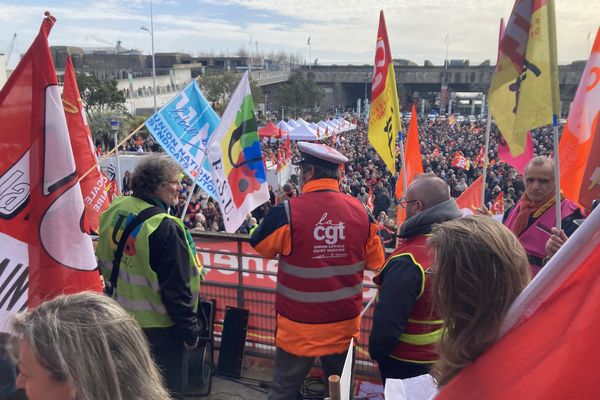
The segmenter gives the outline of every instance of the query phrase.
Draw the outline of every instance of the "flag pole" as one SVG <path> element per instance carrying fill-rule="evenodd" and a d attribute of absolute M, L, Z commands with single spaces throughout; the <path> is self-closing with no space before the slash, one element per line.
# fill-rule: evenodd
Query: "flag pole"
<path fill-rule="evenodd" d="M 557 58 L 557 50 L 556 29 L 554 1 L 550 0 L 547 4 L 548 22 L 548 28 L 550 60 L 551 91 L 552 97 L 553 119 L 553 143 L 555 192 L 556 226 L 558 230 L 561 230 L 561 209 L 560 186 L 560 169 L 558 149 L 559 145 L 558 124 L 558 117 L 560 113 L 560 98 L 558 81 L 559 77 Z"/>
<path fill-rule="evenodd" d="M 208 148 L 208 144 L 204 151 L 203 157 L 201 162 L 199 165 L 200 170 L 198 172 L 195 178 L 191 189 L 190 192 L 187 197 L 184 209 L 180 218 L 183 221 L 187 212 L 188 207 L 191 201 L 191 198 L 196 187 L 198 178 L 202 172 L 202 166 L 206 160 Z"/>
<path fill-rule="evenodd" d="M 487 172 L 488 161 L 489 147 L 489 142 L 491 127 L 491 113 L 488 106 L 486 129 L 484 153 L 484 162 L 482 176 L 482 188 L 481 199 L 481 203 L 485 208 L 485 195 Z"/>
<path fill-rule="evenodd" d="M 122 145 L 128 140 L 136 133 L 144 127 L 145 121 L 133 131 L 129 134 L 110 151 L 107 153 L 99 160 L 87 171 L 77 180 L 80 182 L 90 173 L 97 168 L 97 166 L 107 159 Z"/>

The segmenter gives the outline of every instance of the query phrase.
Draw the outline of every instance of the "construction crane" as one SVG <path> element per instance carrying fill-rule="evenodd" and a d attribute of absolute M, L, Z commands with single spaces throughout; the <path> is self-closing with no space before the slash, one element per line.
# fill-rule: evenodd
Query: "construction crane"
<path fill-rule="evenodd" d="M 115 48 L 115 53 L 118 54 L 126 54 L 137 51 L 134 49 L 126 49 L 121 45 L 122 41 L 118 40 L 117 39 L 116 45 L 113 43 L 97 36 L 95 35 L 86 35 L 86 39 L 91 39 L 101 43 L 109 45 Z"/>

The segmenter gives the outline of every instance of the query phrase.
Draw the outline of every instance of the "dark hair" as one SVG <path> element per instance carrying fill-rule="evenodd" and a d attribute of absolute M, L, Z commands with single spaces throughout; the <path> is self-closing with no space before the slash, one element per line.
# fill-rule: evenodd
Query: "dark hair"
<path fill-rule="evenodd" d="M 148 198 L 155 195 L 159 185 L 169 180 L 175 174 L 179 173 L 181 170 L 178 164 L 173 160 L 165 156 L 151 155 L 140 162 L 133 172 L 131 179 L 131 186 L 134 196 L 140 198 Z"/>
<path fill-rule="evenodd" d="M 326 178 L 338 180 L 340 179 L 340 174 L 339 169 L 337 166 L 334 168 L 327 168 L 317 165 L 306 163 L 302 164 L 303 169 L 308 167 L 313 168 L 314 172 L 312 179 L 314 180 Z"/>

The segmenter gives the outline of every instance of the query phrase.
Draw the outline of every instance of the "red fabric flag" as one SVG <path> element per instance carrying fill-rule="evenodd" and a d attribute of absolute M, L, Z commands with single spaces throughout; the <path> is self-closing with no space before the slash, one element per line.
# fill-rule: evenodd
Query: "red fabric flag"
<path fill-rule="evenodd" d="M 559 145 L 559 151 L 561 182 L 561 186 L 566 197 L 579 203 L 589 208 L 593 199 L 600 197 L 600 154 L 598 150 L 600 146 L 600 29 L 599 29 L 588 61 L 581 77 L 580 83 L 574 98 L 565 129 Z"/>
<path fill-rule="evenodd" d="M 456 167 L 462 169 L 469 170 L 470 168 L 470 164 L 469 160 L 466 159 L 462 153 L 463 152 L 456 151 L 453 160 L 451 164 L 452 167 Z"/>
<path fill-rule="evenodd" d="M 399 205 L 397 206 L 396 225 L 399 227 L 405 220 L 406 216 L 406 212 L 405 208 L 404 208 Z"/>
<path fill-rule="evenodd" d="M 406 164 L 403 168 L 406 168 L 406 177 L 407 181 L 406 186 L 408 187 L 416 175 L 420 174 L 424 172 L 422 162 L 418 132 L 418 126 L 416 110 L 414 104 L 412 107 L 411 119 L 406 141 L 406 144 L 404 160 Z M 399 198 L 405 195 L 402 193 L 403 187 L 403 174 L 400 170 L 398 181 L 396 185 L 396 196 Z"/>
<path fill-rule="evenodd" d="M 0 246 L 8 263 L 0 287 L 11 300 L 0 307 L 0 321 L 9 313 L 25 307 L 35 307 L 43 301 L 62 293 L 70 293 L 90 289 L 101 290 L 91 238 L 81 230 L 80 223 L 85 210 L 71 147 L 56 74 L 48 45 L 47 37 L 55 21 L 48 13 L 36 38 L 0 93 L 0 154 Z"/>
<path fill-rule="evenodd" d="M 554 256 L 511 306 L 501 329 L 503 336 L 473 363 L 468 366 L 447 384 L 435 399 L 487 400 L 520 399 L 589 399 L 597 397 L 600 372 L 597 366 L 600 355 L 600 348 L 597 344 L 600 333 L 600 269 L 598 265 L 600 258 L 600 208 L 597 208 Z"/>
<path fill-rule="evenodd" d="M 367 209 L 369 209 L 370 212 L 373 213 L 374 207 L 373 189 L 372 185 L 369 192 L 369 197 L 368 197 L 366 205 Z"/>
<path fill-rule="evenodd" d="M 501 191 L 493 202 L 492 204 L 491 211 L 494 215 L 503 215 L 504 213 L 505 208 L 504 197 L 504 193 Z"/>
<path fill-rule="evenodd" d="M 500 159 L 513 167 L 523 175 L 526 164 L 534 157 L 533 141 L 532 140 L 531 134 L 528 130 L 526 138 L 525 150 L 520 156 L 513 157 L 506 142 L 502 136 L 503 135 L 499 135 L 498 146 L 498 154 Z"/>
<path fill-rule="evenodd" d="M 440 156 L 441 154 L 441 152 L 439 146 L 436 146 L 433 152 L 432 153 L 433 156 L 436 157 Z"/>
<path fill-rule="evenodd" d="M 337 139 L 336 137 L 336 133 L 334 130 L 332 137 L 332 146 L 336 144 Z"/>
<path fill-rule="evenodd" d="M 482 186 L 482 178 L 481 176 L 475 180 L 456 200 L 458 204 L 461 209 L 465 209 L 474 210 L 482 206 L 481 202 Z"/>
<path fill-rule="evenodd" d="M 109 202 L 111 202 L 117 197 L 120 195 L 118 185 L 116 181 L 116 175 L 115 177 L 114 175 L 112 180 L 108 180 L 108 178 L 105 178 L 109 181 L 106 187 L 106 191 L 108 196 Z"/>
<path fill-rule="evenodd" d="M 98 232 L 100 214 L 110 206 L 105 188 L 108 182 L 100 170 L 94 151 L 91 133 L 85 116 L 85 112 L 77 84 L 75 71 L 69 54 L 66 61 L 64 77 L 64 83 L 62 99 L 72 148 L 78 176 L 80 177 L 95 166 L 94 170 L 85 176 L 80 182 L 85 207 L 84 230 L 88 232 Z"/>
<path fill-rule="evenodd" d="M 485 155 L 484 146 L 481 146 L 478 154 L 475 161 L 475 165 L 479 167 L 479 166 L 483 166 L 485 161 Z"/>
<path fill-rule="evenodd" d="M 96 148 L 96 156 L 101 156 L 103 155 L 103 151 L 101 147 L 101 146 L 98 145 Z"/>
<path fill-rule="evenodd" d="M 284 145 L 285 151 L 285 158 L 286 160 L 290 160 L 292 157 L 291 142 L 289 132 L 287 132 L 286 140 Z"/>

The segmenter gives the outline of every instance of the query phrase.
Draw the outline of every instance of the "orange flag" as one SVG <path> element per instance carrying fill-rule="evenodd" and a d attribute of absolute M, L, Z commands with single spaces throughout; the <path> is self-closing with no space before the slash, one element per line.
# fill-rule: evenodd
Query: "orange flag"
<path fill-rule="evenodd" d="M 582 75 L 581 80 L 573 101 L 572 106 L 559 146 L 559 152 L 561 183 L 561 187 L 566 197 L 589 208 L 593 199 L 600 197 L 600 153 L 591 149 L 600 147 L 599 127 L 600 111 L 600 30 L 599 28 L 588 62 Z"/>
<path fill-rule="evenodd" d="M 458 197 L 456 201 L 461 209 L 465 208 L 471 210 L 481 208 L 482 204 L 481 205 L 482 182 L 482 177 L 480 176 Z"/>
<path fill-rule="evenodd" d="M 503 215 L 504 213 L 505 208 L 504 197 L 504 193 L 500 192 L 495 200 L 496 201 L 493 201 L 491 210 L 494 215 Z"/>
<path fill-rule="evenodd" d="M 69 54 L 66 59 L 62 100 L 72 149 L 78 176 L 83 176 L 91 167 L 97 167 L 80 182 L 85 208 L 84 229 L 88 232 L 98 232 L 100 215 L 109 205 L 110 200 L 106 190 L 108 180 L 101 172 L 97 160 L 90 130 L 86 118 L 76 79 L 75 71 Z"/>
<path fill-rule="evenodd" d="M 412 107 L 411 119 L 406 142 L 405 155 L 404 159 L 406 164 L 405 169 L 406 167 L 407 187 L 411 183 L 415 176 L 424 172 L 423 168 L 422 159 L 420 148 L 420 143 L 418 133 L 418 127 L 416 109 L 414 105 Z M 403 197 L 403 174 L 400 173 L 397 181 L 395 193 L 397 198 Z"/>

